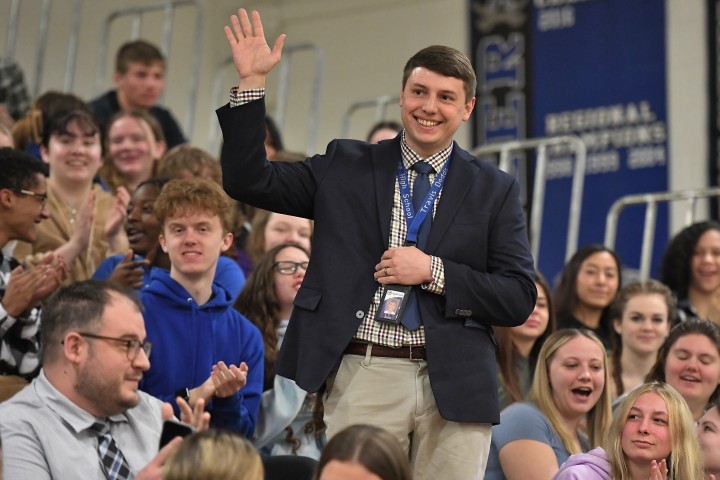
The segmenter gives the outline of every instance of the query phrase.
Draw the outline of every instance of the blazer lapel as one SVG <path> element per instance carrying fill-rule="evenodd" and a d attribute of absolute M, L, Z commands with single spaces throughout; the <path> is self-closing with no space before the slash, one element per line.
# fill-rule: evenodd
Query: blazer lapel
<path fill-rule="evenodd" d="M 401 157 L 400 146 L 400 134 L 394 140 L 382 143 L 370 150 L 373 168 L 377 212 L 380 223 L 379 227 L 381 232 L 383 243 L 388 246 L 390 231 L 391 217 L 394 193 L 395 173 Z"/>
<path fill-rule="evenodd" d="M 427 245 L 427 253 L 434 252 L 446 232 L 462 202 L 474 182 L 479 170 L 471 165 L 470 161 L 474 158 L 455 144 L 453 148 L 451 165 L 445 182 L 433 221 Z"/>

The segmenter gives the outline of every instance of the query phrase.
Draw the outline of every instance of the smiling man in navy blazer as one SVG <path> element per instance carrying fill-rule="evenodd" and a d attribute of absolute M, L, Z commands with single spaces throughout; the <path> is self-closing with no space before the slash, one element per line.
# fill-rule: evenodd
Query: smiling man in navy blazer
<path fill-rule="evenodd" d="M 499 418 L 492 325 L 511 326 L 522 325 L 534 307 L 536 296 L 526 229 L 516 180 L 459 148 L 451 138 L 470 116 L 475 103 L 476 76 L 467 57 L 455 49 L 432 45 L 411 57 L 404 70 L 400 105 L 404 130 L 394 139 L 374 145 L 352 140 L 334 140 L 324 153 L 298 163 L 267 162 L 264 149 L 265 77 L 279 61 L 285 36 L 281 35 L 271 49 L 266 42 L 259 15 L 241 10 L 225 30 L 239 76 L 239 86 L 231 92 L 231 102 L 217 111 L 224 137 L 222 161 L 224 188 L 234 198 L 264 209 L 315 220 L 312 257 L 276 364 L 278 374 L 295 380 L 300 387 L 312 392 L 327 386 L 324 414 L 330 436 L 353 423 L 371 423 L 389 430 L 409 451 L 416 479 L 482 479 L 493 425 Z M 377 314 L 383 301 L 394 296 L 404 300 L 396 320 Z"/>

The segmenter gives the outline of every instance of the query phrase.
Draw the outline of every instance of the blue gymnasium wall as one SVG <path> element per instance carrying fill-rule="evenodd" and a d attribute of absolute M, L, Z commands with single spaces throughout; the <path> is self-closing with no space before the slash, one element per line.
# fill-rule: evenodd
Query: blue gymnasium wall
<path fill-rule="evenodd" d="M 604 242 L 606 216 L 613 202 L 624 195 L 668 190 L 666 92 L 665 4 L 659 0 L 587 0 L 483 1 L 470 1 L 472 50 L 479 83 L 479 90 L 472 141 L 477 145 L 517 138 L 530 138 L 572 134 L 580 135 L 588 146 L 588 157 L 578 246 Z M 550 279 L 562 269 L 564 262 L 571 181 L 571 153 L 551 150 L 538 267 Z M 632 207 L 625 210 L 620 219 L 616 249 L 626 267 L 639 268 L 644 208 Z M 668 224 L 667 208 L 662 206 L 657 217 L 653 272 L 667 240 Z"/>

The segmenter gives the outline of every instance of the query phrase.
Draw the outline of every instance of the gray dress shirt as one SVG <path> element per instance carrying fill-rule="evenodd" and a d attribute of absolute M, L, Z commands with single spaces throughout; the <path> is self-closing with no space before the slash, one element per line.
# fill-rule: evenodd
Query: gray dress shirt
<path fill-rule="evenodd" d="M 63 479 L 68 478 L 100 479 L 104 478 L 97 451 L 97 436 L 89 428 L 99 419 L 77 406 L 52 386 L 41 369 L 40 375 L 29 385 L 9 400 L 0 405 L 0 439 L 2 443 L 4 479 Z M 134 474 L 144 468 L 157 453 L 162 424 L 161 411 L 162 401 L 139 391 L 140 401 L 138 405 L 121 414 L 110 417 L 112 435 Z"/>

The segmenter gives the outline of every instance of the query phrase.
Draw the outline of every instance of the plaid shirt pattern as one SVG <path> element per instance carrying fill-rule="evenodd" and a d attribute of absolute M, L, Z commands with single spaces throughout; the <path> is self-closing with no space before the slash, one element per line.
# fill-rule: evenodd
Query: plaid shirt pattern
<path fill-rule="evenodd" d="M 40 349 L 39 333 L 40 321 L 40 310 L 36 308 L 32 309 L 27 316 L 16 317 L 9 316 L 3 307 L 2 303 L 10 278 L 10 272 L 20 264 L 15 260 L 0 253 L 0 375 L 18 375 L 30 379 L 36 375 L 40 367 L 39 357 Z"/>
<path fill-rule="evenodd" d="M 380 285 L 373 296 L 369 309 L 355 335 L 356 340 L 393 347 L 399 347 L 404 345 L 419 346 L 425 344 L 425 335 L 423 326 L 412 332 L 400 324 L 394 325 L 383 322 L 376 322 L 375 317 L 385 290 L 384 286 Z M 401 149 L 402 159 L 408 171 L 409 186 L 411 191 L 417 174 L 412 168 L 415 163 L 422 160 L 427 161 L 436 171 L 428 176 L 430 183 L 434 182 L 435 176 L 443 167 L 451 155 L 453 146 L 452 141 L 447 147 L 431 156 L 424 159 L 410 148 L 405 140 L 404 130 L 401 139 Z M 399 184 L 396 178 L 391 220 L 389 247 L 399 247 L 403 245 L 407 232 L 407 225 L 402 209 Z M 421 288 L 435 294 L 444 294 L 445 283 L 443 262 L 437 257 L 431 256 L 431 271 L 433 282 L 421 285 Z M 230 107 L 236 107 L 264 97 L 265 93 L 264 88 L 239 91 L 238 87 L 232 87 L 230 94 Z M 442 194 L 442 189 L 433 205 L 433 217 Z"/>
<path fill-rule="evenodd" d="M 240 91 L 238 87 L 232 87 L 230 93 L 230 107 L 236 107 L 248 103 L 252 101 L 257 100 L 264 98 L 265 94 L 265 88 L 251 89 Z"/>
<path fill-rule="evenodd" d="M 425 335 L 423 326 L 414 331 L 407 330 L 402 324 L 394 325 L 384 322 L 375 322 L 375 317 L 385 290 L 384 286 L 380 285 L 374 295 L 367 313 L 354 338 L 358 340 L 393 347 L 399 347 L 405 345 L 417 346 L 425 344 Z M 402 160 L 407 168 L 410 189 L 412 190 L 417 173 L 412 169 L 412 165 L 421 160 L 425 160 L 434 168 L 435 172 L 429 175 L 430 183 L 434 182 L 435 176 L 444 166 L 452 151 L 452 143 L 444 149 L 428 158 L 423 159 L 406 144 L 404 130 L 401 139 Z M 407 232 L 407 224 L 402 209 L 399 184 L 396 179 L 391 219 L 389 247 L 399 247 L 403 245 Z M 444 294 L 444 267 L 441 260 L 437 257 L 431 256 L 431 270 L 433 282 L 421 285 L 422 289 L 437 294 Z M 433 206 L 433 217 L 442 194 L 441 190 Z"/>

